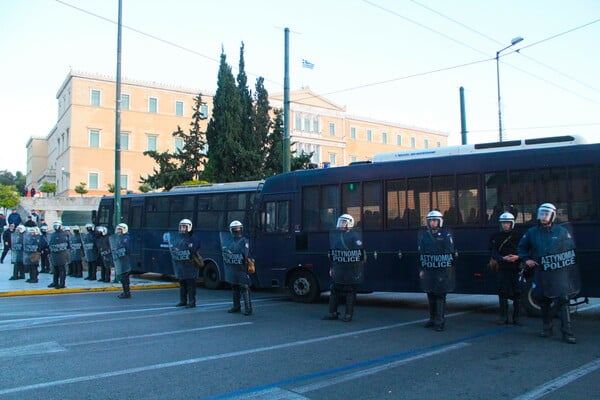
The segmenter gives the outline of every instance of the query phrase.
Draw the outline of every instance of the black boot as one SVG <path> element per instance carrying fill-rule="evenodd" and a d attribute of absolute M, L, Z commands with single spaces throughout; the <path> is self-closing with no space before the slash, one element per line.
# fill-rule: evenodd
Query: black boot
<path fill-rule="evenodd" d="M 60 266 L 62 267 L 59 267 L 58 281 L 58 285 L 54 288 L 59 289 L 65 288 L 66 280 L 66 267 L 64 266 Z"/>
<path fill-rule="evenodd" d="M 427 294 L 429 313 L 429 320 L 425 323 L 424 327 L 426 328 L 430 328 L 435 326 L 435 322 L 436 306 L 435 296 L 429 293 Z"/>
<path fill-rule="evenodd" d="M 252 308 L 250 292 L 250 288 L 248 286 L 244 286 L 242 290 L 242 294 L 244 302 L 244 310 L 243 314 L 247 316 L 251 315 L 253 311 Z"/>
<path fill-rule="evenodd" d="M 50 287 L 48 288 L 56 287 L 58 286 L 59 278 L 59 274 L 58 267 L 53 267 L 53 282 L 46 287 Z"/>
<path fill-rule="evenodd" d="M 520 294 L 515 294 L 515 297 L 513 301 L 513 319 L 512 323 L 518 326 L 522 326 L 523 324 L 520 317 L 521 315 L 521 299 Z"/>
<path fill-rule="evenodd" d="M 235 313 L 240 312 L 241 308 L 241 303 L 240 305 L 241 297 L 240 289 L 239 285 L 232 285 L 233 305 L 228 311 L 228 313 Z"/>
<path fill-rule="evenodd" d="M 186 307 L 187 308 L 192 308 L 196 307 L 196 283 L 194 279 L 190 279 L 189 281 L 188 279 L 187 297 L 188 303 Z"/>
<path fill-rule="evenodd" d="M 180 295 L 180 299 L 179 303 L 176 304 L 176 307 L 182 307 L 187 305 L 187 281 L 185 280 L 180 280 L 179 282 L 180 286 L 179 295 Z"/>
<path fill-rule="evenodd" d="M 337 310 L 339 301 L 337 292 L 333 287 L 330 292 L 330 294 L 328 306 L 328 314 L 326 315 L 321 319 L 325 320 L 336 320 L 339 318 L 339 314 Z"/>
<path fill-rule="evenodd" d="M 345 314 L 342 320 L 345 322 L 349 322 L 352 320 L 353 316 L 353 312 L 356 299 L 356 293 L 353 291 L 346 293 L 346 303 Z"/>
<path fill-rule="evenodd" d="M 543 299 L 540 306 L 541 308 L 542 319 L 543 325 L 542 330 L 539 334 L 540 337 L 549 337 L 553 335 L 553 327 L 552 320 L 550 312 L 550 299 Z"/>
<path fill-rule="evenodd" d="M 561 323 L 562 340 L 570 344 L 576 344 L 576 339 L 572 331 L 570 313 L 568 302 L 568 298 L 565 303 L 564 301 L 560 307 L 559 312 Z"/>
<path fill-rule="evenodd" d="M 435 325 L 435 331 L 443 331 L 445 328 L 445 314 L 446 300 L 445 295 L 437 295 L 435 300 L 436 304 Z"/>
<path fill-rule="evenodd" d="M 130 282 L 129 273 L 124 273 L 120 275 L 123 291 L 118 297 L 120 299 L 126 299 L 131 298 L 130 287 Z"/>
<path fill-rule="evenodd" d="M 498 325 L 503 325 L 508 323 L 508 301 L 507 297 L 499 296 L 499 318 L 497 322 Z"/>
<path fill-rule="evenodd" d="M 14 264 L 13 265 L 13 275 L 8 279 L 11 280 L 18 280 L 18 267 L 16 263 Z"/>

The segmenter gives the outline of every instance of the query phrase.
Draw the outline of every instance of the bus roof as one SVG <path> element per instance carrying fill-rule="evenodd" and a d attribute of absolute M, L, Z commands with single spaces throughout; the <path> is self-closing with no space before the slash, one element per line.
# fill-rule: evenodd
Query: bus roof
<path fill-rule="evenodd" d="M 373 163 L 441 157 L 448 156 L 487 153 L 494 153 L 504 151 L 509 151 L 540 148 L 559 147 L 586 143 L 584 139 L 578 136 L 567 135 L 563 136 L 541 138 L 474 144 L 423 149 L 409 151 L 391 152 L 378 154 L 373 157 Z"/>
<path fill-rule="evenodd" d="M 188 185 L 174 186 L 170 192 L 177 192 L 188 191 L 192 192 L 217 191 L 226 191 L 247 190 L 251 190 L 253 189 L 258 190 L 264 181 L 261 180 L 257 181 L 230 182 L 224 183 L 210 183 L 204 184 Z"/>

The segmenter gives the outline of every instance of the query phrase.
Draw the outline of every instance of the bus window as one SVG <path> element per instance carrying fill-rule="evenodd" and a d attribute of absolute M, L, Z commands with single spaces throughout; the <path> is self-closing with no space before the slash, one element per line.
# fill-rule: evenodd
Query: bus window
<path fill-rule="evenodd" d="M 408 207 L 406 211 L 407 218 L 410 227 L 418 227 L 426 225 L 426 216 L 431 209 L 430 200 L 429 178 L 414 178 L 408 180 Z"/>
<path fill-rule="evenodd" d="M 505 211 L 504 207 L 509 203 L 508 196 L 509 196 L 507 175 L 506 172 L 494 172 L 485 174 L 485 209 L 487 221 L 486 221 L 488 225 L 498 225 L 498 217 Z"/>
<path fill-rule="evenodd" d="M 173 196 L 169 197 L 170 201 L 170 209 L 168 226 L 177 227 L 182 219 L 192 219 L 194 207 L 194 196 L 189 195 L 187 196 Z"/>
<path fill-rule="evenodd" d="M 228 230 L 229 222 L 226 222 L 226 218 L 225 211 L 198 211 L 196 219 L 196 225 L 198 230 L 206 230 L 215 231 Z"/>
<path fill-rule="evenodd" d="M 111 222 L 111 215 L 112 203 L 109 205 L 102 205 L 99 209 L 97 220 L 97 225 L 105 226 L 109 226 L 112 225 Z"/>
<path fill-rule="evenodd" d="M 537 208 L 540 203 L 537 197 L 537 189 L 536 174 L 534 170 L 522 170 L 520 171 L 511 171 L 510 174 L 510 208 L 502 211 L 510 211 L 515 217 L 515 223 L 528 223 L 535 222 L 537 218 Z"/>
<path fill-rule="evenodd" d="M 569 220 L 567 198 L 567 179 L 566 169 L 562 168 L 548 168 L 539 171 L 540 188 L 539 203 L 549 202 L 553 204 L 557 207 L 557 214 L 556 222 L 564 222 Z"/>
<path fill-rule="evenodd" d="M 363 229 L 368 230 L 381 230 L 382 223 L 381 202 L 381 182 L 377 181 L 365 182 L 363 185 L 363 212 L 364 216 L 363 221 Z"/>
<path fill-rule="evenodd" d="M 595 206 L 598 202 L 597 198 L 598 194 L 594 190 L 596 180 L 594 167 L 589 166 L 584 166 L 580 167 L 574 167 L 569 169 L 569 175 L 571 179 L 570 195 L 571 207 L 571 220 L 576 221 L 596 221 L 597 217 L 597 210 Z"/>
<path fill-rule="evenodd" d="M 406 199 L 407 192 L 406 187 L 406 182 L 403 178 L 402 180 L 387 181 L 386 186 L 386 224 L 388 229 L 406 228 L 408 225 L 408 220 L 405 216 L 405 210 L 407 210 Z"/>
<path fill-rule="evenodd" d="M 268 233 L 289 233 L 289 201 L 275 201 L 265 203 L 264 211 L 262 215 L 262 222 L 263 232 Z"/>
<path fill-rule="evenodd" d="M 432 182 L 432 208 L 440 211 L 444 217 L 444 223 L 451 227 L 462 223 L 462 219 L 459 214 L 456 202 L 455 180 L 454 176 L 439 176 L 437 177 L 433 177 Z"/>
<path fill-rule="evenodd" d="M 150 228 L 165 228 L 169 227 L 168 221 L 169 209 L 169 205 L 168 198 L 164 196 L 159 197 L 151 197 L 146 200 L 146 210 L 145 227 Z"/>
<path fill-rule="evenodd" d="M 318 231 L 319 227 L 319 197 L 320 192 L 319 187 L 312 186 L 314 187 L 304 187 L 302 193 L 302 225 L 304 230 L 310 232 Z"/>
<path fill-rule="evenodd" d="M 247 208 L 246 201 L 247 197 L 245 193 L 232 193 L 234 194 L 229 194 L 227 197 L 227 209 L 230 210 L 244 210 Z"/>
<path fill-rule="evenodd" d="M 131 213 L 129 227 L 132 229 L 137 229 L 141 228 L 142 224 L 141 225 L 142 217 L 142 206 L 140 205 L 136 205 L 131 208 Z"/>
<path fill-rule="evenodd" d="M 339 193 L 337 185 L 328 185 L 321 188 L 321 202 L 319 211 L 321 226 L 321 230 L 330 230 L 335 228 L 338 216 L 339 216 Z"/>
<path fill-rule="evenodd" d="M 467 175 L 457 175 L 457 185 L 459 210 L 463 223 L 468 224 L 480 224 L 479 185 L 479 175 L 475 174 L 471 174 Z"/>
<path fill-rule="evenodd" d="M 131 207 L 131 199 L 122 199 L 121 202 L 121 222 L 125 222 L 125 223 L 129 224 L 129 211 Z"/>
<path fill-rule="evenodd" d="M 358 182 L 351 182 L 349 183 L 344 183 L 342 186 L 342 213 L 346 213 L 352 215 L 354 219 L 355 226 L 362 226 L 361 214 L 361 207 L 362 203 L 361 198 L 361 184 Z"/>

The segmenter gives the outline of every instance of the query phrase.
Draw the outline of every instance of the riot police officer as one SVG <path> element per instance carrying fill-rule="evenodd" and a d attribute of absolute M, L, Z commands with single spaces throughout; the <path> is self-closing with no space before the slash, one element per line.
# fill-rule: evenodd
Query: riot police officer
<path fill-rule="evenodd" d="M 61 221 L 58 220 L 53 222 L 53 226 L 54 232 L 49 235 L 48 241 L 50 261 L 53 273 L 53 282 L 47 286 L 52 288 L 59 289 L 65 288 L 66 280 L 66 266 L 70 260 L 70 236 L 63 230 L 63 226 Z"/>
<path fill-rule="evenodd" d="M 225 280 L 230 283 L 232 288 L 233 306 L 227 311 L 230 313 L 236 313 L 241 311 L 241 300 L 243 297 L 244 303 L 244 310 L 243 314 L 247 316 L 252 314 L 252 309 L 250 287 L 250 278 L 248 274 L 247 264 L 250 256 L 250 249 L 249 240 L 243 236 L 243 224 L 237 220 L 233 220 L 229 226 L 230 234 L 222 232 L 221 236 L 222 254 L 225 267 Z"/>
<path fill-rule="evenodd" d="M 41 268 L 41 273 L 52 273 L 50 265 L 49 255 L 48 236 L 47 232 L 49 227 L 45 224 L 40 227 L 41 236 L 40 234 L 40 246 Z"/>
<path fill-rule="evenodd" d="M 426 229 L 419 232 L 418 250 L 419 254 L 419 275 L 422 290 L 427 293 L 429 308 L 429 320 L 424 326 L 428 328 L 432 327 L 437 331 L 443 331 L 445 327 L 445 320 L 446 298 L 447 293 L 453 291 L 455 286 L 455 268 L 454 261 L 456 254 L 452 234 L 447 230 L 442 229 L 443 225 L 443 217 L 440 211 L 432 210 L 426 216 L 427 225 Z"/>
<path fill-rule="evenodd" d="M 534 269 L 534 280 L 536 285 L 534 293 L 540 304 L 542 315 L 542 330 L 538 336 L 547 338 L 553 334 L 553 326 L 552 321 L 554 314 L 558 311 L 561 321 L 562 340 L 571 344 L 576 344 L 576 339 L 572 331 L 569 308 L 570 298 L 576 296 L 581 287 L 579 272 L 576 262 L 575 243 L 569 231 L 565 228 L 554 223 L 556 216 L 556 207 L 550 203 L 545 203 L 539 206 L 537 216 L 539 224 L 529 229 L 520 240 L 518 247 L 518 254 L 528 267 Z"/>
<path fill-rule="evenodd" d="M 338 304 L 341 296 L 345 296 L 345 312 L 342 320 L 349 323 L 353 317 L 354 306 L 356 301 L 356 292 L 358 285 L 362 282 L 364 277 L 363 270 L 365 255 L 361 236 L 358 231 L 354 231 L 354 218 L 348 214 L 343 214 L 337 219 L 336 230 L 330 233 L 330 244 L 331 248 L 328 255 L 331 262 L 330 273 L 332 280 L 330 291 L 328 314 L 323 317 L 324 320 L 335 320 L 339 319 Z"/>
<path fill-rule="evenodd" d="M 515 219 L 514 215 L 509 212 L 504 212 L 499 217 L 500 231 L 493 234 L 490 240 L 491 257 L 497 262 L 497 277 L 499 304 L 499 316 L 498 325 L 509 324 L 508 313 L 508 300 L 512 298 L 513 306 L 512 323 L 516 325 L 521 325 L 520 318 L 520 304 L 521 290 L 518 282 L 519 272 L 519 257 L 517 254 L 517 247 L 522 235 L 518 232 L 514 230 Z"/>
<path fill-rule="evenodd" d="M 110 239 L 107 228 L 103 226 L 98 226 L 96 229 L 97 233 L 95 236 L 95 245 L 98 250 L 99 257 L 98 257 L 96 265 L 100 268 L 100 278 L 96 280 L 102 282 L 107 282 L 107 283 L 111 281 L 111 270 L 113 263 L 113 258 L 111 250 Z"/>
<path fill-rule="evenodd" d="M 71 245 L 71 259 L 72 275 L 70 276 L 82 278 L 83 276 L 83 266 L 82 261 L 83 257 L 83 246 L 82 239 L 79 226 L 72 226 Z"/>
<path fill-rule="evenodd" d="M 41 237 L 39 228 L 37 227 L 28 227 L 23 236 L 23 263 L 26 271 L 30 273 L 30 278 L 25 281 L 29 283 L 38 283 L 38 270 L 40 255 L 40 241 Z"/>
<path fill-rule="evenodd" d="M 131 297 L 130 288 L 130 274 L 132 269 L 130 260 L 131 248 L 131 244 L 130 237 L 128 233 L 128 225 L 124 223 L 119 223 L 116 228 L 116 234 L 109 237 L 110 247 L 112 252 L 112 256 L 115 267 L 115 275 L 119 277 L 122 284 L 123 292 L 117 297 L 120 299 L 127 299 Z"/>
<path fill-rule="evenodd" d="M 13 264 L 13 275 L 8 279 L 11 280 L 25 279 L 25 270 L 23 262 L 23 236 L 26 229 L 25 225 L 20 224 L 16 228 L 11 234 L 11 261 Z"/>
<path fill-rule="evenodd" d="M 86 232 L 81 235 L 82 242 L 85 259 L 87 266 L 87 276 L 83 280 L 96 280 L 97 278 L 98 249 L 96 245 L 97 237 L 99 233 L 94 229 L 94 225 L 88 222 L 85 226 Z"/>
<path fill-rule="evenodd" d="M 169 246 L 175 274 L 180 286 L 180 302 L 175 306 L 179 307 L 194 308 L 196 305 L 196 282 L 198 270 L 194 262 L 194 258 L 200 246 L 197 238 L 193 235 L 192 228 L 192 222 L 188 219 L 182 219 L 179 223 L 179 229 L 178 233 L 169 235 Z"/>

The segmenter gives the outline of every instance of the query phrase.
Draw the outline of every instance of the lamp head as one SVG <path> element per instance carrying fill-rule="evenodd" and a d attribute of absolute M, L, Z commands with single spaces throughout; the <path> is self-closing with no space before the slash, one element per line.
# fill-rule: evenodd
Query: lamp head
<path fill-rule="evenodd" d="M 518 36 L 518 37 L 513 38 L 511 41 L 511 45 L 515 45 L 520 42 L 524 40 L 523 37 Z"/>

